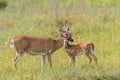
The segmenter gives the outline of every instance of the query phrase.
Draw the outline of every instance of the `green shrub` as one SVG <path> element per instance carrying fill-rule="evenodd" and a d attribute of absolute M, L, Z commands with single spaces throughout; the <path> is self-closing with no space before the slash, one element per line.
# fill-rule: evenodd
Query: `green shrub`
<path fill-rule="evenodd" d="M 5 0 L 0 0 L 0 9 L 5 8 L 7 5 L 7 1 Z"/>

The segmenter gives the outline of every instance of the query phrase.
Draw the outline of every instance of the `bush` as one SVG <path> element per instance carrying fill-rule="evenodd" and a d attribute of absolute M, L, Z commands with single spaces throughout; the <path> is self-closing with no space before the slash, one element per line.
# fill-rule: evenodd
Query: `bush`
<path fill-rule="evenodd" d="M 5 0 L 0 0 L 0 9 L 5 8 L 7 5 L 7 1 Z"/>

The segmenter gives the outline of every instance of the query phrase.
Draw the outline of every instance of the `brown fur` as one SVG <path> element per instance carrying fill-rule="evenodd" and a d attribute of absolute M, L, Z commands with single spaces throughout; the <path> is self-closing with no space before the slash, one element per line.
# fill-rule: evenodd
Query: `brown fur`
<path fill-rule="evenodd" d="M 28 36 L 18 36 L 14 38 L 11 42 L 11 46 L 13 46 L 13 47 L 16 52 L 16 56 L 14 60 L 13 61 L 13 65 L 16 70 L 16 65 L 17 61 L 21 58 L 23 54 L 27 53 L 29 54 L 36 55 L 37 52 L 37 55 L 42 55 L 42 66 L 43 68 L 45 62 L 45 58 L 46 54 L 48 57 L 48 61 L 51 67 L 52 65 L 52 63 L 51 54 L 63 46 L 63 38 L 70 39 L 72 39 L 71 34 L 69 31 L 64 31 L 63 29 L 59 29 L 60 33 L 61 32 L 58 40 L 57 40 L 50 38 L 42 38 L 44 37 L 39 38 Z M 65 36 L 68 35 L 70 36 Z"/>
<path fill-rule="evenodd" d="M 91 48 L 94 52 L 94 44 L 91 42 L 86 42 L 75 45 L 70 45 L 68 42 L 68 40 L 64 40 L 64 45 L 66 53 L 68 54 L 71 59 L 71 61 L 70 65 L 73 64 L 74 66 L 75 62 L 75 58 L 78 54 L 79 56 L 80 51 L 82 55 L 83 53 L 89 60 L 89 65 L 91 63 L 92 59 L 92 57 L 91 59 L 92 56 L 95 61 L 97 65 L 97 60 L 96 56 L 92 53 L 90 52 Z"/>
<path fill-rule="evenodd" d="M 17 36 L 17 37 L 12 40 L 14 40 L 14 44 L 15 48 L 18 53 L 19 54 L 23 54 L 23 52 L 30 51 L 32 51 L 42 53 L 46 53 L 50 50 L 55 51 L 57 49 L 61 48 L 63 44 L 62 43 L 62 39 L 55 40 L 51 38 L 38 38 L 27 36 Z"/>

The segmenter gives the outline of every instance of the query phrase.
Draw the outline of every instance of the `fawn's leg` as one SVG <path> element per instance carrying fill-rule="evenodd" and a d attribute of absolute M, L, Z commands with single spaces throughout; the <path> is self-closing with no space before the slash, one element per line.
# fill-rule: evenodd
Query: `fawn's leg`
<path fill-rule="evenodd" d="M 85 54 L 86 56 L 89 60 L 89 65 L 92 61 L 92 58 L 88 55 L 90 54 L 85 53 L 87 54 Z"/>
<path fill-rule="evenodd" d="M 74 67 L 75 63 L 75 56 L 70 56 L 70 66 L 73 65 Z"/>

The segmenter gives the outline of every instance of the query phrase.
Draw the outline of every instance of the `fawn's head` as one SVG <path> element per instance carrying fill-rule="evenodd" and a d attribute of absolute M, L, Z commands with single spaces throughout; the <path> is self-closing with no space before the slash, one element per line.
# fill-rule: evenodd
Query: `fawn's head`
<path fill-rule="evenodd" d="M 64 41 L 63 45 L 66 46 L 70 43 L 67 42 L 70 42 L 66 39 L 64 39 Z"/>
<path fill-rule="evenodd" d="M 72 42 L 74 41 L 72 37 L 72 35 L 70 31 L 69 26 L 66 31 L 62 29 L 64 28 L 60 27 L 59 32 L 60 30 L 60 37 L 64 39 L 65 41 L 65 39 Z"/>

